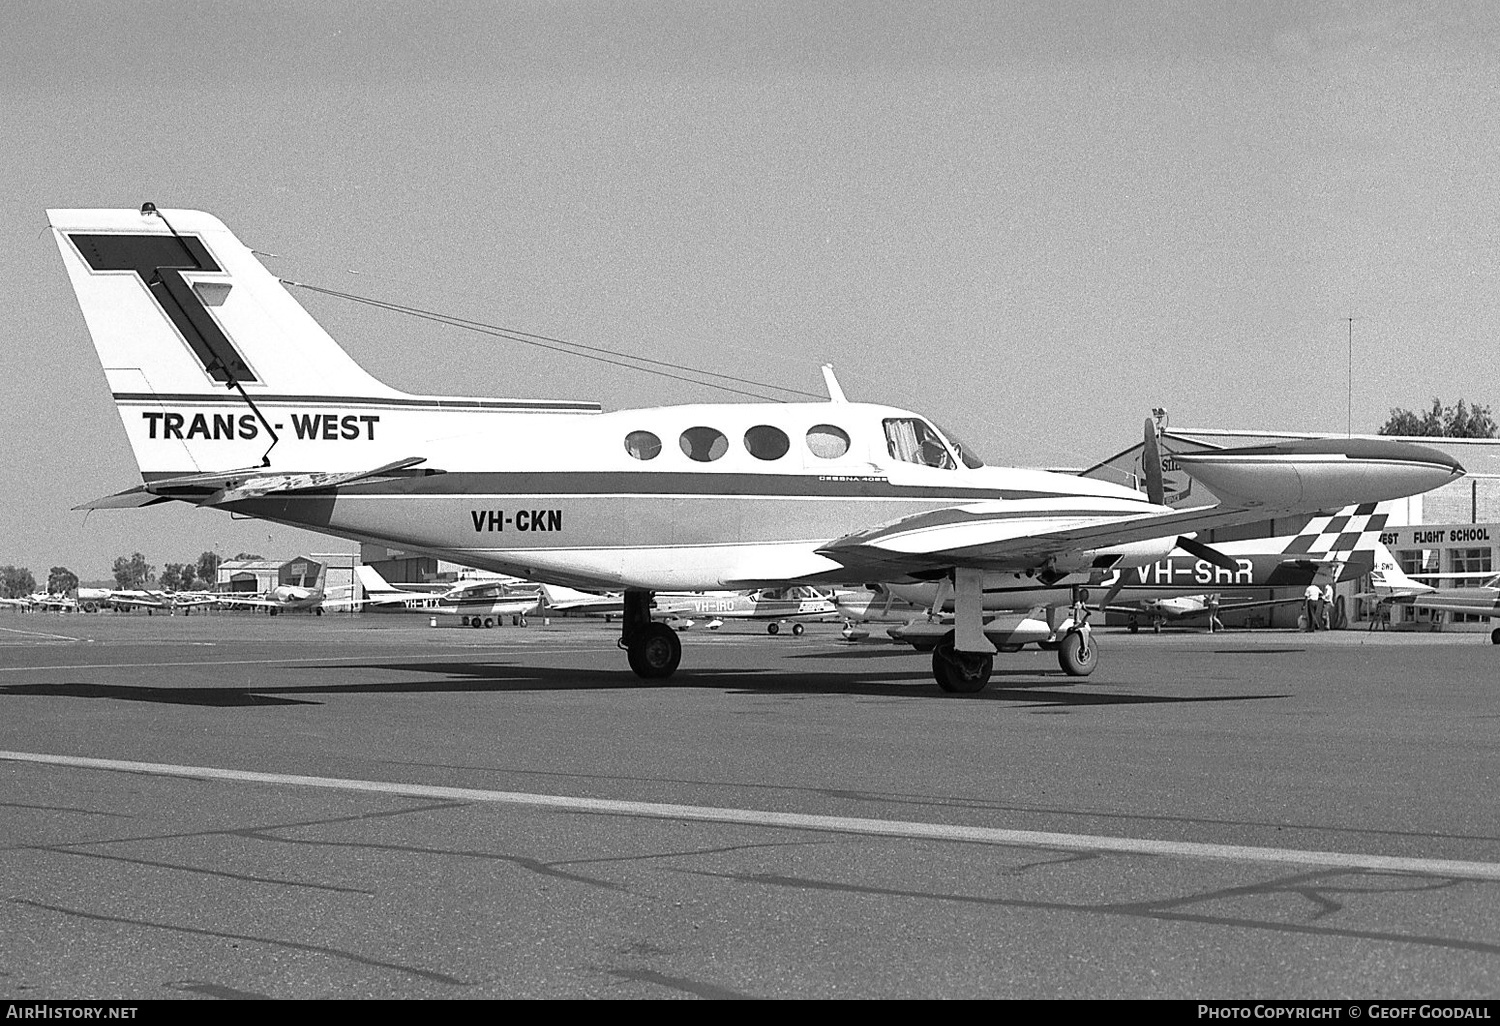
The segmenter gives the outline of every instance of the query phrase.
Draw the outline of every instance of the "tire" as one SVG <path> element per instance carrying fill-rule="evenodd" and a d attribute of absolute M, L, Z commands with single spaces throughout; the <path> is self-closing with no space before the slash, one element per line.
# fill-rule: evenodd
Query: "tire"
<path fill-rule="evenodd" d="M 681 657 L 681 643 L 675 632 L 665 624 L 652 623 L 629 641 L 627 652 L 629 665 L 636 675 L 644 679 L 663 679 L 671 676 L 678 667 Z"/>
<path fill-rule="evenodd" d="M 795 636 L 800 636 L 804 634 L 805 630 L 805 626 L 799 623 L 797 624 L 793 624 L 791 628 L 791 633 Z"/>
<path fill-rule="evenodd" d="M 1491 632 L 1491 638 L 1492 644 L 1500 645 L 1500 627 Z"/>
<path fill-rule="evenodd" d="M 910 643 L 913 649 L 919 652 L 932 652 L 937 646 L 938 642 L 924 640 L 911 642 Z"/>
<path fill-rule="evenodd" d="M 461 625 L 465 627 L 470 626 L 470 618 L 467 616 L 463 616 L 461 619 Z"/>
<path fill-rule="evenodd" d="M 483 626 L 482 620 L 478 617 L 473 617 L 470 621 L 470 626 L 473 628 L 482 628 Z"/>
<path fill-rule="evenodd" d="M 780 626 L 778 622 L 773 622 L 768 625 L 768 633 L 772 635 L 777 635 L 780 630 Z"/>
<path fill-rule="evenodd" d="M 1061 667 L 1069 676 L 1089 676 L 1097 666 L 1098 658 L 1097 645 L 1081 631 L 1071 631 L 1064 636 L 1058 648 L 1058 659 Z"/>
<path fill-rule="evenodd" d="M 490 618 L 484 618 L 483 624 L 484 628 L 489 629 L 494 627 L 495 623 L 494 619 Z"/>
<path fill-rule="evenodd" d="M 993 655 L 960 654 L 954 650 L 955 632 L 950 632 L 934 645 L 932 652 L 933 677 L 944 692 L 967 694 L 977 693 L 987 685 L 993 670 Z"/>

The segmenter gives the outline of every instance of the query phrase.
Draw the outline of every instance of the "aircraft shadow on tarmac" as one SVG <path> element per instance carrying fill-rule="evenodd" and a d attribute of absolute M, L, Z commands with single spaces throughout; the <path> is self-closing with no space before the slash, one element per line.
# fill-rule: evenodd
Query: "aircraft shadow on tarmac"
<path fill-rule="evenodd" d="M 1076 690 L 1076 679 L 1021 669 L 996 671 L 995 678 L 1024 678 L 1002 683 L 996 679 L 981 693 L 951 696 L 939 690 L 928 672 L 878 673 L 827 671 L 796 673 L 734 669 L 698 669 L 683 671 L 668 681 L 648 683 L 626 670 L 599 672 L 565 668 L 525 667 L 479 662 L 413 663 L 339 664 L 330 667 L 300 666 L 286 670 L 291 673 L 314 673 L 325 670 L 420 673 L 436 679 L 329 684 L 204 687 L 136 686 L 86 682 L 29 683 L 0 686 L 0 698 L 14 696 L 97 699 L 222 708 L 324 704 L 328 698 L 362 695 L 535 692 L 540 691 L 632 691 L 699 688 L 771 696 L 846 695 L 860 697 L 1015 702 L 1030 706 L 1068 707 L 1246 701 L 1285 698 L 1286 694 L 1251 693 L 1178 696 Z"/>

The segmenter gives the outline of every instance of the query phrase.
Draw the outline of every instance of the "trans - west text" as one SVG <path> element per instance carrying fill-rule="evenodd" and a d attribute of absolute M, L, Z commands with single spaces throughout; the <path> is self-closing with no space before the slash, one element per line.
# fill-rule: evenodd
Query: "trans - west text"
<path fill-rule="evenodd" d="M 252 414 L 188 414 L 160 411 L 143 411 L 142 416 L 148 424 L 148 437 L 179 440 L 250 440 L 259 437 L 261 426 Z M 349 441 L 362 439 L 373 442 L 380 415 L 353 415 L 292 413 L 289 417 L 295 437 L 301 440 Z M 281 430 L 285 426 L 279 422 L 274 428 Z"/>

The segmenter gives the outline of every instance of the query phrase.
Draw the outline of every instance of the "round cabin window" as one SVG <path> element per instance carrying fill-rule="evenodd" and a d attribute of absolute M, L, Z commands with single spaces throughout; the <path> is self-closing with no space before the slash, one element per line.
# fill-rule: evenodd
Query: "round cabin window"
<path fill-rule="evenodd" d="M 850 437 L 845 431 L 835 425 L 821 424 L 810 428 L 806 436 L 808 449 L 817 457 L 825 459 L 833 459 L 845 455 L 850 447 Z"/>
<path fill-rule="evenodd" d="M 625 443 L 626 452 L 632 457 L 639 460 L 650 460 L 658 456 L 662 448 L 661 440 L 654 434 L 648 431 L 633 431 L 626 436 Z"/>
<path fill-rule="evenodd" d="M 709 427 L 699 426 L 687 429 L 680 435 L 680 445 L 683 453 L 693 460 L 699 462 L 709 462 L 717 460 L 724 456 L 728 449 L 728 441 L 724 433 Z"/>
<path fill-rule="evenodd" d="M 769 461 L 779 459 L 789 451 L 790 445 L 788 436 L 777 427 L 766 425 L 758 425 L 746 431 L 744 441 L 746 449 L 757 459 Z"/>

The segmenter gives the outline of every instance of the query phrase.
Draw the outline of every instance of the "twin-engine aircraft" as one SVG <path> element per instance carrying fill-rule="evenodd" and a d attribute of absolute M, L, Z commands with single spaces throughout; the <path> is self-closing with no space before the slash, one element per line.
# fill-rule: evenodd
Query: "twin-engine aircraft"
<path fill-rule="evenodd" d="M 219 220 L 203 212 L 142 210 L 52 210 L 50 224 L 137 460 L 144 483 L 85 508 L 130 508 L 177 500 L 560 585 L 624 592 L 621 645 L 637 675 L 655 680 L 675 673 L 682 654 L 676 633 L 650 616 L 653 592 L 947 579 L 955 594 L 954 628 L 933 648 L 933 676 L 946 691 L 977 692 L 991 675 L 995 646 L 985 637 L 982 597 L 987 577 L 1023 574 L 1055 584 L 1087 581 L 1093 572 L 1155 563 L 1194 531 L 1424 492 L 1463 473 L 1445 453 L 1389 441 L 1306 440 L 1177 456 L 1182 467 L 1221 500 L 1213 506 L 1173 509 L 1132 488 L 1073 475 L 989 466 L 934 422 L 904 408 L 846 401 L 829 373 L 830 402 L 700 404 L 602 413 L 594 402 L 446 397 L 400 393 L 363 371 Z M 1092 671 L 1096 653 L 1082 604 L 1058 645 L 1060 661 L 1074 674 Z"/>
<path fill-rule="evenodd" d="M 1380 534 L 1388 522 L 1389 512 L 1370 502 L 1307 518 L 1294 535 L 1221 542 L 1210 548 L 1194 544 L 1192 552 L 1182 546 L 1154 563 L 1096 573 L 1084 588 L 1046 587 L 1023 575 L 989 581 L 982 593 L 986 636 L 1004 651 L 1032 642 L 1051 648 L 1065 628 L 1069 605 L 1080 598 L 1090 609 L 1150 617 L 1153 622 L 1303 601 L 1302 588 L 1311 583 L 1321 587 L 1362 576 L 1375 566 Z M 946 581 L 917 584 L 876 585 L 876 593 L 896 602 L 895 609 L 919 608 L 926 617 L 902 616 L 903 626 L 889 630 L 892 637 L 928 651 L 946 633 L 945 617 L 954 607 Z M 1296 589 L 1295 597 L 1234 599 L 1234 593 L 1263 589 Z"/>

